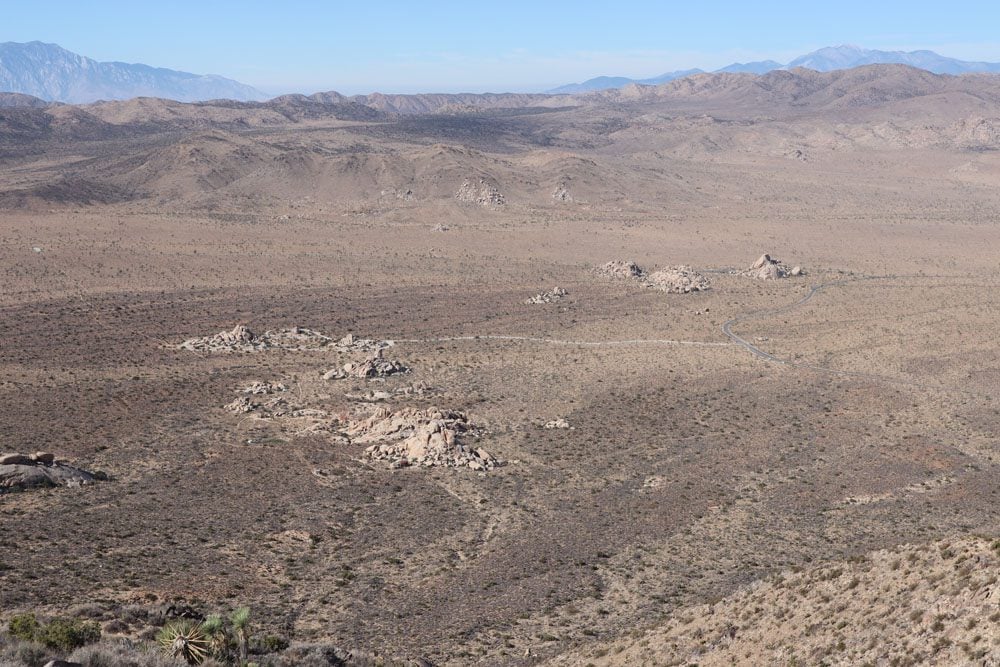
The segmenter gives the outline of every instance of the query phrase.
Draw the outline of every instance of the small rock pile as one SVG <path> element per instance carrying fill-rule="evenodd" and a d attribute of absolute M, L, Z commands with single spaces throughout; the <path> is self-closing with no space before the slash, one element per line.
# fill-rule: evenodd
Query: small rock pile
<path fill-rule="evenodd" d="M 218 333 L 210 336 L 188 339 L 180 344 L 179 348 L 191 351 L 206 352 L 235 351 L 255 351 L 263 348 L 260 338 L 243 324 L 235 326 L 232 331 Z"/>
<path fill-rule="evenodd" d="M 532 305 L 547 304 L 559 300 L 568 295 L 568 292 L 562 288 L 557 286 L 552 289 L 538 294 L 525 300 L 524 304 Z"/>
<path fill-rule="evenodd" d="M 93 473 L 56 461 L 53 454 L 45 452 L 36 452 L 32 454 L 20 454 L 16 453 L 0 454 L 0 493 L 46 487 L 77 487 L 107 478 L 101 473 Z"/>
<path fill-rule="evenodd" d="M 475 182 L 470 179 L 465 179 L 454 197 L 459 201 L 470 203 L 474 203 L 486 208 L 499 208 L 505 205 L 505 197 L 494 184 L 491 183 L 484 178 L 480 177 Z"/>
<path fill-rule="evenodd" d="M 376 353 L 393 346 L 395 342 L 384 340 L 362 339 L 354 337 L 353 334 L 348 334 L 336 342 L 335 347 L 338 352 L 355 352 Z"/>
<path fill-rule="evenodd" d="M 543 426 L 544 429 L 572 429 L 571 425 L 563 418 L 558 418 L 558 419 L 546 422 Z"/>
<path fill-rule="evenodd" d="M 365 402 L 377 402 L 389 400 L 395 397 L 400 397 L 423 396 L 436 391 L 422 382 L 417 382 L 412 385 L 404 387 L 398 387 L 391 390 L 373 390 L 360 394 L 345 393 L 344 397 L 350 400 Z"/>
<path fill-rule="evenodd" d="M 310 329 L 299 327 L 294 327 L 290 329 L 284 329 L 273 332 L 265 332 L 261 338 L 267 348 L 290 350 L 304 350 L 322 348 L 331 344 L 332 339 L 328 336 Z"/>
<path fill-rule="evenodd" d="M 772 280 L 790 277 L 797 277 L 805 274 L 801 267 L 797 266 L 790 268 L 778 260 L 773 258 L 768 254 L 763 254 L 744 274 L 753 278 L 761 280 Z"/>
<path fill-rule="evenodd" d="M 680 266 L 664 268 L 649 274 L 641 267 L 633 261 L 615 260 L 606 263 L 594 270 L 598 275 L 609 278 L 634 280 L 642 283 L 645 287 L 671 293 L 681 294 L 707 290 L 711 287 L 709 280 L 688 266 Z"/>
<path fill-rule="evenodd" d="M 180 349 L 201 352 L 253 352 L 271 349 L 305 349 L 322 347 L 332 342 L 329 337 L 311 330 L 298 327 L 291 329 L 265 333 L 260 336 L 243 324 L 235 326 L 232 331 L 226 331 L 210 336 L 188 339 L 179 345 Z"/>
<path fill-rule="evenodd" d="M 258 335 L 241 323 L 229 331 L 220 332 L 214 335 L 189 339 L 178 345 L 179 349 L 198 352 L 256 352 L 275 349 L 298 351 L 334 348 L 337 352 L 362 351 L 370 352 L 392 346 L 392 341 L 377 341 L 365 339 L 356 339 L 351 333 L 338 341 L 326 335 L 310 329 L 299 327 L 266 332 Z"/>
<path fill-rule="evenodd" d="M 552 198 L 557 201 L 564 202 L 572 202 L 573 198 L 565 186 L 566 185 L 559 184 L 554 190 L 552 194 Z"/>
<path fill-rule="evenodd" d="M 273 383 L 260 381 L 256 381 L 241 390 L 241 394 L 254 395 L 264 395 L 283 392 L 287 391 L 287 387 L 282 383 Z"/>
<path fill-rule="evenodd" d="M 329 380 L 351 378 L 368 379 L 385 377 L 396 374 L 409 373 L 410 369 L 400 362 L 383 358 L 381 348 L 361 363 L 349 362 L 340 368 L 335 368 L 325 372 L 322 376 L 324 380 Z"/>
<path fill-rule="evenodd" d="M 649 275 L 646 281 L 648 287 L 671 293 L 687 293 L 706 290 L 710 288 L 710 283 L 705 277 L 687 266 L 679 266 L 659 270 Z"/>
<path fill-rule="evenodd" d="M 604 277 L 616 279 L 640 279 L 644 278 L 646 274 L 644 270 L 632 260 L 614 260 L 606 263 L 595 269 L 595 273 Z"/>
<path fill-rule="evenodd" d="M 238 415 L 252 414 L 255 418 L 266 420 L 285 418 L 294 418 L 309 417 L 326 418 L 329 414 L 324 410 L 317 410 L 289 400 L 286 396 L 291 397 L 286 386 L 280 383 L 255 382 L 242 390 L 237 390 L 237 398 L 223 407 L 226 411 Z"/>
<path fill-rule="evenodd" d="M 373 443 L 364 452 L 370 459 L 388 461 L 392 467 L 423 466 L 467 467 L 477 471 L 488 471 L 500 465 L 499 461 L 484 449 L 468 446 L 460 440 L 465 436 L 476 434 L 465 413 L 434 408 L 423 410 L 406 408 L 393 412 L 386 408 L 379 408 L 368 418 L 349 424 L 347 433 L 354 443 Z"/>
<path fill-rule="evenodd" d="M 254 411 L 261 406 L 259 403 L 255 402 L 247 396 L 241 396 L 230 403 L 225 405 L 224 409 L 229 412 L 237 415 L 246 414 Z"/>
<path fill-rule="evenodd" d="M 296 410 L 283 397 L 275 397 L 262 402 L 253 400 L 249 395 L 242 395 L 230 403 L 224 406 L 225 410 L 237 415 L 253 413 L 261 419 L 270 419 L 279 417 L 292 416 Z"/>

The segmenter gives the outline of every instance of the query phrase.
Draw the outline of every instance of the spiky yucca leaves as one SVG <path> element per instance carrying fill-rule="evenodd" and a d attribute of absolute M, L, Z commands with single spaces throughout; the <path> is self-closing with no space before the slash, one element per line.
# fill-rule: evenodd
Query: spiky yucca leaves
<path fill-rule="evenodd" d="M 240 607 L 232 612 L 230 619 L 239 647 L 239 652 L 241 664 L 245 664 L 247 660 L 248 648 L 250 633 L 250 609 L 247 607 Z"/>
<path fill-rule="evenodd" d="M 157 640 L 165 653 L 176 659 L 181 659 L 192 665 L 200 664 L 207 658 L 212 644 L 200 625 L 187 619 L 183 619 L 166 624 L 158 633 Z"/>
<path fill-rule="evenodd" d="M 230 637 L 224 621 L 221 615 L 216 614 L 208 615 L 201 625 L 201 629 L 209 641 L 212 654 L 219 659 L 224 659 L 228 657 L 230 646 Z"/>

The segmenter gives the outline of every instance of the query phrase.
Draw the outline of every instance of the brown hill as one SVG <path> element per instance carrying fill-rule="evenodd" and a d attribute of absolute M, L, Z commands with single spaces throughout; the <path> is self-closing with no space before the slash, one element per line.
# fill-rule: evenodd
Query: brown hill
<path fill-rule="evenodd" d="M 0 92 L 0 107 L 15 107 L 44 108 L 53 104 L 41 99 L 33 96 L 20 93 L 4 92 Z"/>
<path fill-rule="evenodd" d="M 742 73 L 712 73 L 683 78 L 657 86 L 630 85 L 622 89 L 591 93 L 580 97 L 592 103 L 610 102 L 632 104 L 677 105 L 678 109 L 701 105 L 707 108 L 726 108 L 732 115 L 744 115 L 749 112 L 763 113 L 844 110 L 887 105 L 894 102 L 949 93 L 969 96 L 994 103 L 1000 100 L 1000 75 L 967 75 L 961 76 L 939 75 L 904 65 L 870 65 L 847 70 L 820 72 L 800 68 L 789 71 L 778 70 L 762 75 Z"/>
<path fill-rule="evenodd" d="M 1000 541 L 973 538 L 881 550 L 860 558 L 803 571 L 783 572 L 712 603 L 679 609 L 661 626 L 628 638 L 555 659 L 549 664 L 640 665 L 826 664 L 831 665 L 891 664 L 994 665 L 1000 658 L 997 629 L 1000 591 L 995 585 L 1000 572 Z"/>

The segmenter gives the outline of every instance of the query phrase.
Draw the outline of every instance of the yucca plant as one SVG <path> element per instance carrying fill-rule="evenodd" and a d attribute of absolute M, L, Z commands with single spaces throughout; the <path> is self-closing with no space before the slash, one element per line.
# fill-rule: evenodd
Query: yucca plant
<path fill-rule="evenodd" d="M 216 658 L 223 659 L 228 656 L 230 645 L 230 637 L 223 619 L 221 615 L 215 614 L 211 614 L 201 624 L 201 629 L 209 641 L 212 653 Z"/>
<path fill-rule="evenodd" d="M 248 647 L 250 634 L 250 629 L 249 625 L 250 617 L 250 609 L 247 607 L 240 607 L 233 611 L 230 617 L 230 621 L 237 640 L 239 648 L 240 664 L 245 664 L 247 660 Z"/>
<path fill-rule="evenodd" d="M 187 619 L 183 619 L 166 624 L 157 634 L 157 641 L 166 654 L 176 659 L 181 659 L 192 665 L 200 664 L 208 657 L 211 646 L 211 642 L 199 624 Z"/>

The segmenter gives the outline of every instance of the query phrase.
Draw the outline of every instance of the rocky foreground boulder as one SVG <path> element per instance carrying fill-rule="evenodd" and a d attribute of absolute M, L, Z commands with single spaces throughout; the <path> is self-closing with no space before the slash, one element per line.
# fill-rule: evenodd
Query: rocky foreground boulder
<path fill-rule="evenodd" d="M 93 483 L 107 478 L 101 473 L 93 473 L 56 461 L 54 454 L 43 452 L 37 452 L 32 454 L 9 453 L 0 455 L 0 492 L 19 491 L 37 488 L 66 487 L 76 487 Z"/>

